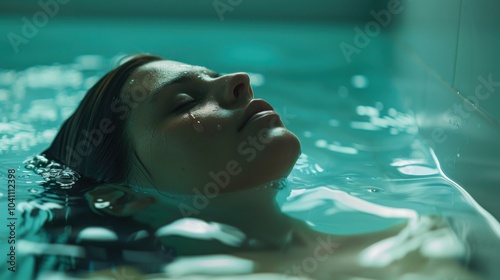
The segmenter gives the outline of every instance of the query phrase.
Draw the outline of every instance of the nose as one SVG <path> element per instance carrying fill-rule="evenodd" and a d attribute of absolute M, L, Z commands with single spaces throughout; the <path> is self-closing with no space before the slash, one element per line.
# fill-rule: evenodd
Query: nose
<path fill-rule="evenodd" d="M 222 84 L 219 90 L 219 97 L 221 102 L 229 106 L 233 104 L 245 104 L 249 102 L 254 96 L 253 91 L 250 85 L 250 78 L 247 73 L 240 72 L 238 73 L 228 74 L 221 77 L 223 79 L 219 79 Z"/>

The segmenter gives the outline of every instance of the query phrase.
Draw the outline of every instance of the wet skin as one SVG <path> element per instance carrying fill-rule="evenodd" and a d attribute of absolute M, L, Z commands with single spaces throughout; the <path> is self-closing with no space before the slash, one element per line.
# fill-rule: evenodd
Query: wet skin
<path fill-rule="evenodd" d="M 288 175 L 300 153 L 300 143 L 297 137 L 285 127 L 277 114 L 271 114 L 247 124 L 240 130 L 247 107 L 254 97 L 248 75 L 244 73 L 235 73 L 222 76 L 204 67 L 189 65 L 173 61 L 159 61 L 149 63 L 135 70 L 123 90 L 123 97 L 135 102 L 128 120 L 128 133 L 136 153 L 131 159 L 134 167 L 129 181 L 142 187 L 152 186 L 160 191 L 184 194 L 194 194 L 194 189 L 204 192 L 204 188 L 216 188 L 209 183 L 217 183 L 219 193 L 250 188 Z"/>

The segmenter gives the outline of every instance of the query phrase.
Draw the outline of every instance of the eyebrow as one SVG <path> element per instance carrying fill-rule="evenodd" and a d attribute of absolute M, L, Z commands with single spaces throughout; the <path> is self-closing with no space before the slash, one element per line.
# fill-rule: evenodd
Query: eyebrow
<path fill-rule="evenodd" d="M 189 82 L 195 80 L 195 77 L 199 75 L 201 73 L 206 74 L 210 77 L 212 78 L 216 78 L 221 76 L 222 75 L 214 71 L 208 69 L 204 69 L 199 73 L 189 72 L 185 72 L 179 75 L 167 82 L 163 84 L 151 93 L 149 98 L 148 103 L 152 103 L 155 102 L 158 97 L 164 90 L 164 89 L 176 84 Z"/>

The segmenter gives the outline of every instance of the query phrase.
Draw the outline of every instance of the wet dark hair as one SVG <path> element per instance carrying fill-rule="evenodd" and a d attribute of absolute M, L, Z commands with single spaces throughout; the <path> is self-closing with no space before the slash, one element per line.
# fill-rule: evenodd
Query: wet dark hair
<path fill-rule="evenodd" d="M 164 60 L 160 57 L 146 54 L 130 56 L 126 61 L 106 74 L 88 91 L 76 110 L 64 123 L 50 146 L 42 153 L 47 158 L 58 162 L 69 167 L 80 174 L 83 178 L 91 179 L 95 182 L 110 183 L 125 183 L 130 169 L 129 159 L 131 143 L 125 129 L 127 117 L 132 104 L 125 102 L 121 94 L 124 84 L 133 71 L 140 66 L 153 61 Z"/>

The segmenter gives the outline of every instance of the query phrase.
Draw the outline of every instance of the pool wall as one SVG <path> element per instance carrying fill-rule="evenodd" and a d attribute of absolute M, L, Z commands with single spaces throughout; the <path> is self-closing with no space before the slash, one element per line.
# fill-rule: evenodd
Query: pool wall
<path fill-rule="evenodd" d="M 124 1 L 113 0 L 107 1 L 91 0 L 85 1 L 63 0 L 19 0 L 15 1 L 1 1 L 0 6 L 0 13 L 7 14 L 17 14 L 29 17 L 39 11 L 44 6 L 53 6 L 57 4 L 60 8 L 55 14 L 59 17 L 101 17 L 114 18 L 118 17 L 137 18 L 177 18 L 186 19 L 191 18 L 224 21 L 225 20 L 232 21 L 242 19 L 282 21 L 287 20 L 314 21 L 357 21 L 369 19 L 369 11 L 385 5 L 386 1 L 382 0 L 373 1 L 355 0 L 327 1 L 323 0 L 313 0 L 305 2 L 298 0 L 277 0 L 273 1 L 259 0 L 213 0 L 209 1 L 189 0 L 174 0 L 166 1 L 158 0 Z"/>
<path fill-rule="evenodd" d="M 500 2 L 493 0 L 471 0 L 411 1 L 405 0 L 400 2 L 404 9 L 398 17 L 398 25 L 393 31 L 394 43 L 397 47 L 394 53 L 394 81 L 400 93 L 405 97 L 407 105 L 414 110 L 421 134 L 435 151 L 444 173 L 462 186 L 488 211 L 498 219 L 500 218 L 500 208 L 498 202 L 500 195 L 500 67 L 500 16 Z"/>
<path fill-rule="evenodd" d="M 268 33 L 282 34 L 279 26 L 285 23 L 309 24 L 324 25 L 331 29 L 332 23 L 343 23 L 362 22 L 370 19 L 370 10 L 382 8 L 386 1 L 333 1 L 315 0 L 304 3 L 298 0 L 288 1 L 284 0 L 272 1 L 219 0 L 213 1 L 180 0 L 166 1 L 155 0 L 133 1 L 108 1 L 34 0 L 0 1 L 0 35 L 0 49 L 5 55 L 0 56 L 0 67 L 10 69 L 22 69 L 38 64 L 49 65 L 55 62 L 64 63 L 71 62 L 76 56 L 84 54 L 96 54 L 113 57 L 120 50 L 124 52 L 156 51 L 154 47 L 162 46 L 165 51 L 170 52 L 169 46 L 176 46 L 184 43 L 182 38 L 177 42 L 171 42 L 174 37 L 167 36 L 184 32 L 184 36 L 194 38 L 193 34 L 200 34 L 201 39 L 206 39 L 207 32 L 214 32 L 211 39 L 217 36 L 224 42 L 227 30 L 235 29 L 244 26 L 239 35 L 250 30 L 254 33 L 261 28 L 264 35 L 254 34 L 258 41 Z M 200 41 L 193 40 L 189 43 L 204 44 Z M 335 45 L 330 52 L 339 52 Z M 212 40 L 208 47 L 217 43 Z M 91 30 L 97 25 L 101 28 Z M 191 51 L 185 48 L 184 53 Z M 148 32 L 147 37 L 141 36 Z M 100 37 L 103 33 L 107 37 Z"/>

